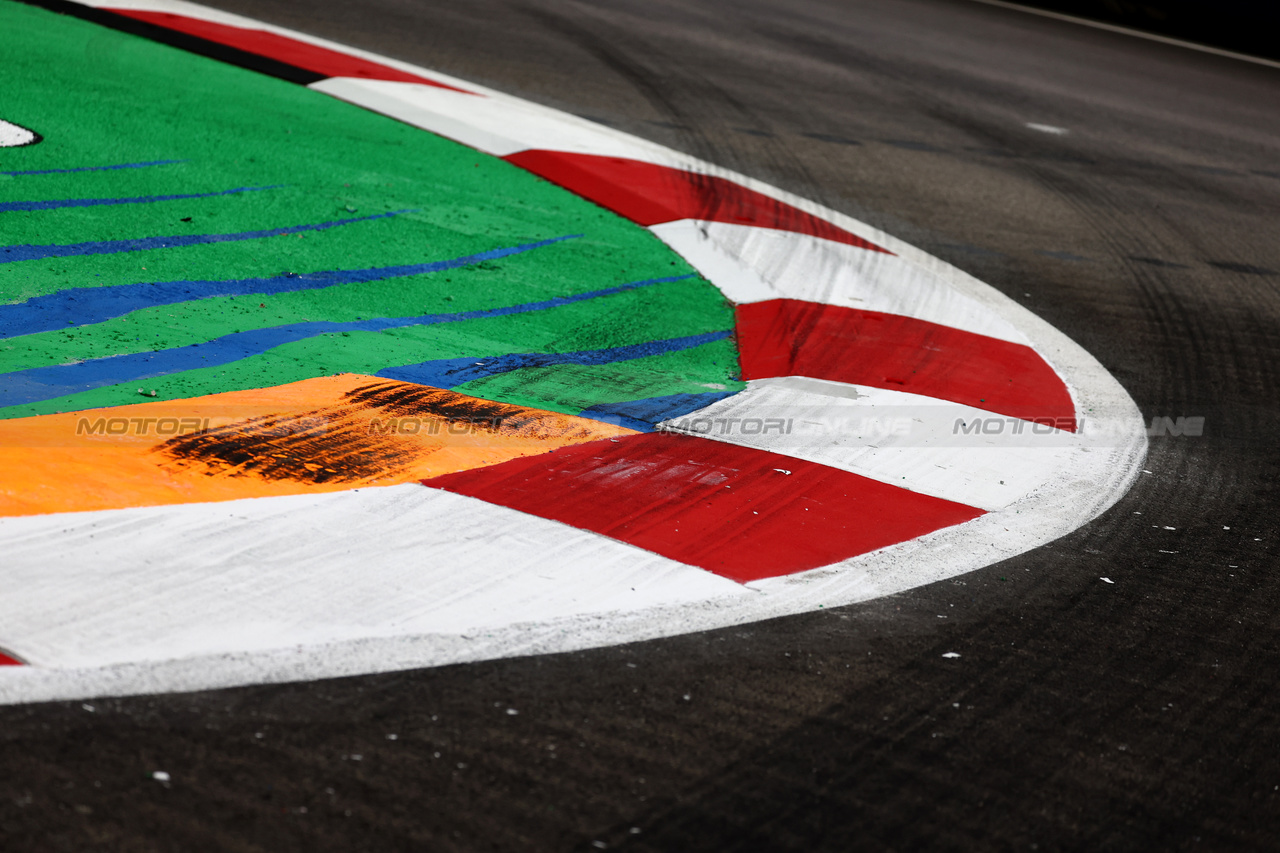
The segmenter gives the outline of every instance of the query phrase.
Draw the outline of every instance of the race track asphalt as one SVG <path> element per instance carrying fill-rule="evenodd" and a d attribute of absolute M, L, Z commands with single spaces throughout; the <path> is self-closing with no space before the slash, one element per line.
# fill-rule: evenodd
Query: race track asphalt
<path fill-rule="evenodd" d="M 1146 475 L 1109 513 L 1064 539 L 976 573 L 861 605 L 633 646 L 305 684 L 0 708 L 0 839 L 4 850 L 549 850 L 1154 849 L 1274 849 L 1280 836 L 1280 464 L 1280 70 L 961 0 L 504 2 L 217 0 L 226 9 L 420 64 L 599 120 L 810 197 L 921 246 L 1022 302 L 1096 355 L 1150 417 L 1204 416 L 1204 435 L 1152 437 Z"/>

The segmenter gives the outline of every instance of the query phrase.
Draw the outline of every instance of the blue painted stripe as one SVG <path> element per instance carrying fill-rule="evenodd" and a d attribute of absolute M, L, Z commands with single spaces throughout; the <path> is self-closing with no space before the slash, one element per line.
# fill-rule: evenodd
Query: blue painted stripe
<path fill-rule="evenodd" d="M 69 168 L 16 171 L 0 171 L 0 175 L 9 176 L 19 176 L 72 173 L 92 171 L 142 168 L 187 162 L 186 160 L 157 160 L 122 164 Z"/>
<path fill-rule="evenodd" d="M 94 241 L 61 245 L 34 245 L 28 244 L 0 247 L 0 264 L 39 259 L 106 254 L 246 240 L 323 230 L 348 224 L 395 216 L 410 210 L 401 210 L 376 215 L 310 224 L 252 231 L 218 234 L 180 235 L 143 238 L 128 240 Z"/>
<path fill-rule="evenodd" d="M 522 369 L 564 364 L 585 365 L 600 365 L 660 355 L 691 348 L 727 338 L 732 332 L 721 331 L 703 334 L 649 342 L 642 344 L 602 349 L 562 353 L 532 353 L 512 354 L 478 359 L 474 357 L 436 360 L 385 369 L 378 372 L 377 376 L 446 389 L 454 388 L 467 382 Z"/>
<path fill-rule="evenodd" d="M 298 274 L 287 273 L 280 276 L 223 281 L 183 281 L 136 284 L 66 290 L 29 299 L 25 302 L 0 306 L 0 339 L 99 322 L 144 308 L 223 296 L 278 294 L 436 272 L 518 254 L 581 236 L 570 235 L 526 244 L 501 248 L 453 259 L 418 264 Z"/>
<path fill-rule="evenodd" d="M 68 199 L 37 201 L 0 202 L 0 212 L 15 211 L 30 211 L 62 208 L 147 203 L 176 200 L 203 198 L 278 188 L 283 185 L 256 187 L 245 187 L 208 193 L 186 194 L 159 196 L 145 196 L 121 198 L 75 199 Z"/>
<path fill-rule="evenodd" d="M 713 392 L 675 394 L 613 403 L 601 404 L 582 410 L 581 416 L 645 432 L 652 432 L 657 424 L 663 421 L 691 413 L 734 395 L 739 392 L 726 390 Z"/>
<path fill-rule="evenodd" d="M 128 381 L 144 380 L 193 369 L 218 366 L 263 353 L 278 346 L 325 334 L 359 331 L 375 331 L 501 316 L 552 308 L 676 279 L 668 278 L 635 282 L 577 295 L 493 309 L 402 318 L 377 318 L 354 322 L 312 321 L 234 333 L 208 342 L 154 352 L 136 353 L 95 359 L 77 363 L 36 368 L 0 374 L 0 407 L 28 404 Z"/>

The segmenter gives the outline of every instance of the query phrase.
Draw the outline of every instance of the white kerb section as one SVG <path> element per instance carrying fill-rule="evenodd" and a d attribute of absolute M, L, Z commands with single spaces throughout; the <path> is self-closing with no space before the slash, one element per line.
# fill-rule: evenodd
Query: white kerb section
<path fill-rule="evenodd" d="M 798 377 L 749 381 L 747 389 L 690 415 L 667 420 L 659 428 L 768 451 L 855 473 L 884 483 L 990 511 L 1004 509 L 1063 472 L 1076 470 L 1082 453 L 1091 453 L 1088 439 L 1072 433 L 999 416 L 985 410 L 913 394 Z M 749 430 L 763 419 L 782 420 L 787 430 Z M 981 430 L 987 424 L 1000 432 Z"/>

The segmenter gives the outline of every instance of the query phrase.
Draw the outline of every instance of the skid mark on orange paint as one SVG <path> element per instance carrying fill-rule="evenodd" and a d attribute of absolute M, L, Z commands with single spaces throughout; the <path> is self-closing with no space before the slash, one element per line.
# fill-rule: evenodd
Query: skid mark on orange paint
<path fill-rule="evenodd" d="M 550 451 L 563 446 L 630 434 L 634 431 L 574 416 L 478 399 L 451 391 L 356 374 L 340 374 L 261 389 L 0 422 L 0 469 L 7 472 L 0 486 L 0 515 L 25 515 L 283 495 L 405 483 Z"/>

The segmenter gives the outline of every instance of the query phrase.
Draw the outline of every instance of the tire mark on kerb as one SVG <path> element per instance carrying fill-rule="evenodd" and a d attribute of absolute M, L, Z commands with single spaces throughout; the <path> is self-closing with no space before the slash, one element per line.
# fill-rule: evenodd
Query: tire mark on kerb
<path fill-rule="evenodd" d="M 582 421 L 518 406 L 485 400 L 442 389 L 387 381 L 366 384 L 344 393 L 344 403 L 302 411 L 248 418 L 215 429 L 173 437 L 153 449 L 173 470 L 197 471 L 211 477 L 253 477 L 271 481 L 290 481 L 317 485 L 400 479 L 426 455 L 419 448 L 418 435 L 464 435 L 483 442 L 485 436 L 521 436 L 534 440 L 557 439 L 557 443 L 593 437 Z"/>

